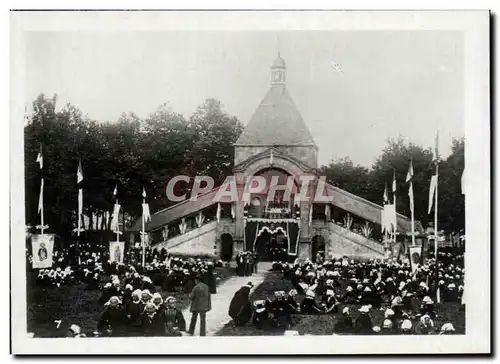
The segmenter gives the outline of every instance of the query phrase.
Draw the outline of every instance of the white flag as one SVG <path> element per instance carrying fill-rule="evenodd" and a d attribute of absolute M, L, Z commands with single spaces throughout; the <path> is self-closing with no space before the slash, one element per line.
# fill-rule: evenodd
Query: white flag
<path fill-rule="evenodd" d="M 143 203 L 142 205 L 143 215 L 144 223 L 146 223 L 150 221 L 151 219 L 150 213 L 149 206 L 147 203 Z"/>
<path fill-rule="evenodd" d="M 410 163 L 408 172 L 406 177 L 406 181 L 405 181 L 406 183 L 410 182 L 413 176 L 413 171 L 412 160 L 410 160 Z"/>
<path fill-rule="evenodd" d="M 429 193 L 429 201 L 428 214 L 430 214 L 433 206 L 433 202 L 436 190 L 437 184 L 437 176 L 435 175 L 434 174 L 431 178 L 430 188 Z"/>
<path fill-rule="evenodd" d="M 383 195 L 383 203 L 384 205 L 389 203 L 388 194 L 387 183 L 386 181 Z"/>
<path fill-rule="evenodd" d="M 35 234 L 31 236 L 32 244 L 32 266 L 34 269 L 43 268 L 48 268 L 52 267 L 53 261 L 53 257 L 54 235 L 48 234 Z"/>
<path fill-rule="evenodd" d="M 381 229 L 382 233 L 386 232 L 387 231 L 386 214 L 386 206 L 388 206 L 384 204 L 383 208 L 381 212 Z"/>
<path fill-rule="evenodd" d="M 83 212 L 83 191 L 80 187 L 78 194 L 78 218 L 79 220 Z"/>
<path fill-rule="evenodd" d="M 387 226 L 389 231 L 395 231 L 397 228 L 397 222 L 395 206 L 394 204 L 389 204 L 391 205 L 386 205 L 386 220 Z"/>
<path fill-rule="evenodd" d="M 221 212 L 221 205 L 219 202 L 217 205 L 217 209 L 216 216 L 217 222 L 220 222 Z"/>
<path fill-rule="evenodd" d="M 42 146 L 40 143 L 40 150 L 37 156 L 36 162 L 39 163 L 40 170 L 43 169 L 43 157 L 42 150 Z"/>
<path fill-rule="evenodd" d="M 77 182 L 78 184 L 83 181 L 83 172 L 81 162 L 81 160 L 80 159 L 77 171 Z"/>
<path fill-rule="evenodd" d="M 394 194 L 397 190 L 396 179 L 395 169 L 394 168 L 393 177 L 392 187 L 392 191 Z"/>
<path fill-rule="evenodd" d="M 40 191 L 39 200 L 38 209 L 38 213 L 42 213 L 41 212 L 43 208 L 43 194 L 44 184 L 44 180 L 42 177 L 41 182 Z"/>
<path fill-rule="evenodd" d="M 414 183 L 410 182 L 410 185 L 408 193 L 410 201 L 410 210 L 413 211 L 414 211 L 414 199 L 413 188 L 413 184 Z"/>
<path fill-rule="evenodd" d="M 114 209 L 112 217 L 111 230 L 114 232 L 118 232 L 119 230 L 119 220 L 120 204 L 115 204 L 114 207 Z"/>
<path fill-rule="evenodd" d="M 313 214 L 313 206 L 311 203 L 310 207 L 309 216 L 309 226 L 313 225 L 312 224 Z"/>

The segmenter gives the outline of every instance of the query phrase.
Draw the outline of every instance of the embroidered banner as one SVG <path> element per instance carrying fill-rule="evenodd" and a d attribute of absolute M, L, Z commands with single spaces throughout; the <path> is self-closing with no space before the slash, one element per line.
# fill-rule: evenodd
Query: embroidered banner
<path fill-rule="evenodd" d="M 54 240 L 55 236 L 51 234 L 37 234 L 31 236 L 32 246 L 32 267 L 36 269 L 41 268 L 48 268 L 52 267 L 53 261 L 53 252 Z"/>

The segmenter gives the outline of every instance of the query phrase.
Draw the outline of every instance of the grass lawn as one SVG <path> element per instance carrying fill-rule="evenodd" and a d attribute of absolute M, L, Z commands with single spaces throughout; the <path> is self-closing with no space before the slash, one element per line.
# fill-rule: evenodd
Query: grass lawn
<path fill-rule="evenodd" d="M 74 285 L 69 286 L 42 288 L 34 286 L 28 288 L 27 295 L 27 328 L 28 332 L 32 332 L 38 337 L 56 337 L 65 336 L 66 331 L 72 324 L 76 324 L 80 326 L 83 332 L 90 333 L 96 330 L 98 320 L 103 310 L 103 306 L 97 302 L 101 294 L 100 290 L 88 291 L 85 290 L 85 285 Z M 157 286 L 157 291 L 161 293 L 163 297 L 171 296 L 175 296 L 178 302 L 178 307 L 181 309 L 187 308 L 189 304 L 189 293 L 169 292 L 164 291 L 161 287 Z M 215 272 L 220 279 L 217 283 L 217 286 L 235 274 L 235 268 L 215 268 Z M 53 321 L 62 320 L 58 328 L 58 324 Z"/>
<path fill-rule="evenodd" d="M 294 326 L 291 329 L 297 331 L 302 335 L 333 335 L 338 314 L 324 314 L 322 315 L 293 315 Z M 465 334 L 465 310 L 455 303 L 437 304 L 436 309 L 438 316 L 435 322 L 435 327 L 439 328 L 446 322 L 452 322 L 455 328 L 457 334 Z M 282 273 L 270 272 L 266 277 L 263 283 L 252 292 L 251 297 L 251 301 L 260 299 L 264 299 L 275 291 L 283 290 L 287 292 L 293 288 L 290 281 L 282 279 Z M 230 322 L 217 333 L 217 336 L 250 336 L 273 335 L 282 335 L 282 332 L 273 332 L 257 330 L 250 322 L 241 327 L 236 327 Z M 372 310 L 371 315 L 373 324 L 377 326 L 381 326 L 384 319 L 384 311 L 376 310 Z M 356 318 L 359 314 L 357 310 L 361 305 L 350 305 L 352 318 Z M 298 296 L 299 303 L 303 299 L 303 295 Z M 345 305 L 340 304 L 340 313 Z"/>

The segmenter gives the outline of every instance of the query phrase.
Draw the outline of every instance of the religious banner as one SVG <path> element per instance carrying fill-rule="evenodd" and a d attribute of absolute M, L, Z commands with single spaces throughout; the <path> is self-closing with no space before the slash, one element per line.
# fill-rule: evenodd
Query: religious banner
<path fill-rule="evenodd" d="M 410 246 L 409 249 L 410 260 L 412 272 L 414 274 L 418 267 L 421 262 L 422 248 L 422 246 Z"/>
<path fill-rule="evenodd" d="M 123 264 L 125 242 L 114 241 L 109 243 L 109 250 L 110 260 L 111 262 L 115 262 Z"/>
<path fill-rule="evenodd" d="M 288 222 L 287 225 L 287 230 L 289 245 L 288 254 L 291 255 L 295 255 L 295 257 L 298 253 L 298 245 L 300 233 L 300 228 L 298 222 Z"/>
<path fill-rule="evenodd" d="M 247 221 L 245 227 L 245 232 L 244 236 L 245 244 L 245 250 L 248 251 L 253 251 L 255 241 L 256 241 L 259 224 L 258 222 L 254 221 Z"/>
<path fill-rule="evenodd" d="M 35 234 L 31 236 L 32 248 L 32 267 L 35 269 L 44 268 L 48 268 L 52 267 L 53 261 L 53 253 L 54 241 L 55 235 L 51 234 Z"/>

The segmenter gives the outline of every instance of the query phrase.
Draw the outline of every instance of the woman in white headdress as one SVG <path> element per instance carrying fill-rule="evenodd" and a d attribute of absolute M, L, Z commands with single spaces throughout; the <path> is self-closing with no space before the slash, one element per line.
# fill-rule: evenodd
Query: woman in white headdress
<path fill-rule="evenodd" d="M 422 316 L 421 316 L 419 322 L 416 327 L 416 333 L 420 335 L 426 335 L 433 334 L 434 332 L 434 323 L 430 316 L 431 315 L 426 314 Z"/>

